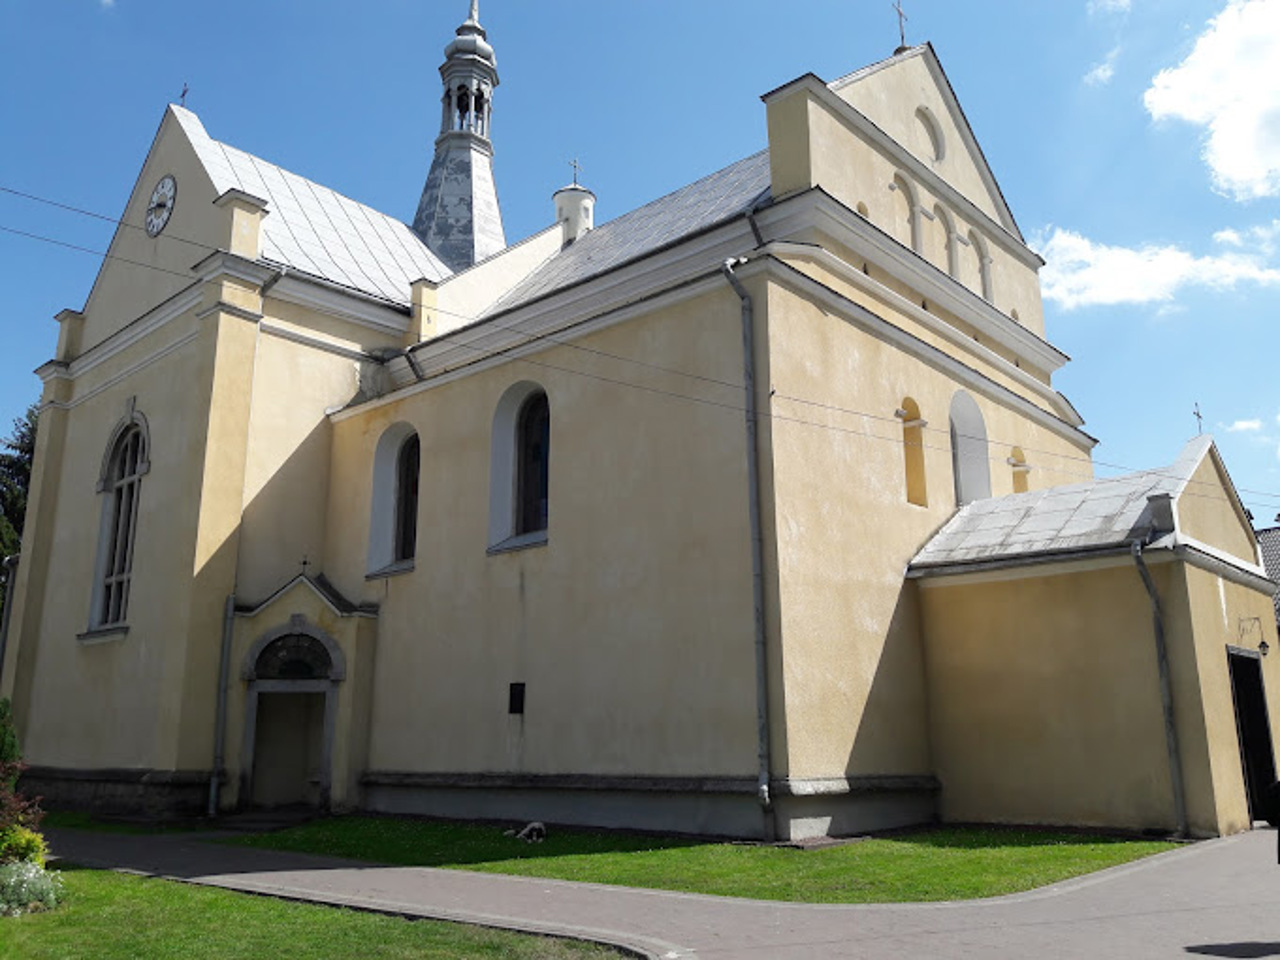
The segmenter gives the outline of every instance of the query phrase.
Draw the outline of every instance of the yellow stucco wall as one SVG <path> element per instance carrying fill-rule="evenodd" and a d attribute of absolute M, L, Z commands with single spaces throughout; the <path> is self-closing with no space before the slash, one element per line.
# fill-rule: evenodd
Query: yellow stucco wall
<path fill-rule="evenodd" d="M 1201 794 L 1211 800 L 1212 806 L 1200 813 L 1201 825 L 1215 821 L 1220 833 L 1229 833 L 1248 828 L 1250 824 L 1241 764 L 1238 735 L 1227 658 L 1227 646 L 1255 652 L 1264 640 L 1272 651 L 1277 649 L 1276 625 L 1272 600 L 1262 591 L 1224 580 L 1208 570 L 1186 567 L 1186 594 L 1194 645 L 1199 704 L 1189 696 L 1175 707 L 1202 711 L 1203 721 L 1191 727 L 1198 736 L 1188 744 L 1187 753 L 1200 752 L 1205 759 L 1195 772 Z M 1280 717 L 1280 665 L 1269 655 L 1260 659 L 1274 745 L 1277 735 L 1276 717 Z M 1179 718 L 1180 729 L 1191 726 Z"/>
<path fill-rule="evenodd" d="M 578 350 L 552 346 L 527 362 L 511 361 L 335 419 L 325 571 L 345 594 L 380 604 L 369 763 L 373 770 L 678 775 L 753 775 L 755 767 L 755 688 L 744 438 L 740 391 Z M 507 388 L 523 380 L 540 383 L 548 395 L 551 414 L 550 520 L 547 545 L 488 556 L 490 438 L 495 409 Z M 583 347 L 732 383 L 741 381 L 739 302 L 727 285 L 720 291 L 585 336 Z M 415 570 L 365 582 L 374 451 L 384 430 L 405 421 L 419 433 L 422 451 L 420 512 Z M 527 683 L 527 711 L 523 720 L 507 716 L 508 683 Z"/>
<path fill-rule="evenodd" d="M 1023 576 L 964 583 L 946 578 L 923 582 L 920 594 L 926 640 L 930 701 L 930 726 L 937 774 L 942 783 L 940 814 L 944 820 L 1173 828 L 1175 824 L 1149 600 L 1133 562 L 1125 558 L 1103 568 L 1050 576 Z M 1180 574 L 1173 564 L 1152 565 L 1152 574 L 1163 597 L 1180 586 Z"/>
<path fill-rule="evenodd" d="M 767 351 L 761 358 L 762 379 L 773 393 L 768 431 L 776 519 L 781 651 L 784 665 L 787 769 L 793 778 L 849 774 L 929 772 L 925 693 L 914 598 L 901 576 L 909 560 L 955 509 L 948 427 L 950 402 L 959 385 L 949 374 L 863 331 L 779 284 L 769 289 Z M 990 442 L 992 491 L 997 496 L 1012 493 L 1013 473 L 1003 461 L 1013 444 L 1071 461 L 1076 470 L 1088 470 L 1087 452 L 1001 403 L 970 389 L 983 413 Z M 902 424 L 893 414 L 910 396 L 929 425 L 923 432 L 928 507 L 907 503 Z M 1050 470 L 1031 473 L 1032 488 L 1063 482 Z"/>
<path fill-rule="evenodd" d="M 164 361 L 138 369 L 117 383 L 117 378 L 159 344 L 140 345 L 95 368 L 66 396 L 70 409 L 45 408 L 40 433 L 66 431 L 61 462 L 43 463 L 35 480 L 42 506 L 23 553 L 28 575 L 22 594 L 41 603 L 20 606 L 11 623 L 11 638 L 32 661 L 27 679 L 31 689 L 20 699 L 19 721 L 27 721 L 35 709 L 39 722 L 25 724 L 24 749 L 30 763 L 38 765 L 142 767 L 173 765 L 178 762 L 176 737 L 181 711 L 182 662 L 187 631 L 195 530 L 189 491 L 199 486 L 204 436 L 199 426 L 207 417 L 210 359 L 194 317 L 172 323 L 156 338 L 173 348 Z M 127 414 L 130 397 L 149 423 L 151 471 L 143 478 L 130 603 L 130 636 L 99 643 L 83 643 L 76 638 L 88 628 L 104 496 L 94 491 L 113 430 Z M 76 710 L 54 709 L 55 704 L 77 704 Z"/>
<path fill-rule="evenodd" d="M 1205 457 L 1196 469 L 1177 503 L 1179 527 L 1182 533 L 1255 565 L 1259 562 L 1257 543 L 1250 524 L 1233 494 L 1228 492 L 1229 482 L 1212 453 Z"/>

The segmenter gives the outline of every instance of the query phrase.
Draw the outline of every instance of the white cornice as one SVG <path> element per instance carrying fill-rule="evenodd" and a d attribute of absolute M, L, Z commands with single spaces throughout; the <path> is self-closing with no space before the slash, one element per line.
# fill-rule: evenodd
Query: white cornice
<path fill-rule="evenodd" d="M 227 251 L 216 251 L 196 263 L 192 268 L 198 280 L 205 282 L 230 277 L 247 283 L 254 286 L 259 286 L 264 283 L 276 272 L 271 266 L 261 262 L 245 258 Z"/>
<path fill-rule="evenodd" d="M 662 309 L 721 288 L 725 283 L 718 269 L 671 289 L 579 322 L 570 330 L 530 337 L 517 335 L 513 344 L 507 348 L 481 356 L 478 350 L 471 353 L 470 362 L 466 362 L 459 356 L 457 365 L 449 366 L 447 356 L 441 356 L 424 366 L 422 360 L 417 360 L 423 379 L 415 380 L 408 364 L 402 356 L 391 362 L 393 374 L 399 379 L 410 378 L 391 393 L 356 406 L 334 411 L 329 414 L 331 421 L 340 422 L 502 364 L 527 358 L 535 354 L 562 345 L 565 337 L 580 337 L 615 325 L 652 311 Z M 588 371 L 577 371 L 564 368 L 574 375 L 596 378 L 598 374 Z"/>
<path fill-rule="evenodd" d="M 757 271 L 766 271 L 771 279 L 815 300 L 840 317 L 940 370 L 958 382 L 1002 405 L 1014 409 L 1034 422 L 1084 450 L 1092 449 L 1096 440 L 1066 421 L 934 346 L 923 341 L 783 261 L 769 256 L 753 260 L 736 271 L 745 278 Z"/>
<path fill-rule="evenodd" d="M 1009 225 L 1001 224 L 903 147 L 876 124 L 833 91 L 817 75 L 807 74 L 762 97 L 767 104 L 784 92 L 802 88 L 847 126 L 867 139 L 893 163 L 906 170 L 938 197 L 945 200 L 1010 254 L 1032 269 L 1037 269 L 1045 263 L 1040 256 L 1024 244 Z"/>
<path fill-rule="evenodd" d="M 1058 411 L 1060 418 L 1074 426 L 1082 426 L 1083 422 L 1078 413 L 1056 390 L 983 345 L 966 336 L 949 323 L 864 274 L 861 270 L 822 247 L 780 241 L 768 244 L 762 252 L 783 257 L 810 259 L 827 268 L 847 282 L 875 296 L 966 352 L 972 354 L 1039 397 Z"/>
<path fill-rule="evenodd" d="M 199 330 L 195 330 L 181 337 L 157 351 L 139 360 L 93 388 L 67 402 L 53 401 L 45 405 L 58 409 L 69 409 L 79 406 L 120 383 L 142 369 L 164 358 L 197 340 L 199 336 Z"/>
<path fill-rule="evenodd" d="M 1132 549 L 1128 541 L 1097 549 L 1027 555 L 908 571 L 908 578 L 917 580 L 923 589 L 933 589 L 1069 575 L 1101 570 L 1133 566 Z M 1260 568 L 1199 541 L 1178 535 L 1165 537 L 1144 549 L 1142 556 L 1149 565 L 1179 560 L 1226 580 L 1271 596 L 1278 587 Z"/>
<path fill-rule="evenodd" d="M 912 250 L 906 247 L 821 189 L 816 189 L 760 211 L 756 219 L 771 232 L 783 237 L 801 234 L 806 229 L 818 229 L 845 246 L 867 255 L 869 261 L 974 327 L 981 335 L 1011 351 L 1037 368 L 1052 373 L 1066 364 L 1070 358 L 1051 344 L 1007 316 L 986 300 Z M 1018 368 L 999 358 L 1012 371 Z M 970 341 L 971 348 L 980 346 Z"/>
<path fill-rule="evenodd" d="M 672 247 L 505 313 L 496 314 L 413 347 L 413 360 L 424 376 L 431 376 L 498 352 L 505 353 L 528 342 L 538 340 L 614 312 L 717 270 L 726 259 L 739 255 L 755 244 L 745 218 L 739 218 Z"/>
<path fill-rule="evenodd" d="M 140 341 L 202 303 L 203 292 L 198 284 L 185 289 L 102 341 L 87 350 L 71 362 L 67 372 L 70 379 L 77 379 Z"/>
<path fill-rule="evenodd" d="M 289 327 L 283 326 L 268 319 L 263 319 L 259 325 L 262 333 L 356 361 L 372 361 L 376 359 L 360 351 L 339 345 L 307 333 Z"/>
<path fill-rule="evenodd" d="M 373 302 L 352 292 L 348 292 L 294 272 L 286 272 L 271 289 L 270 296 L 283 302 L 294 304 L 383 333 L 401 337 L 407 333 L 410 323 L 408 312 Z"/>

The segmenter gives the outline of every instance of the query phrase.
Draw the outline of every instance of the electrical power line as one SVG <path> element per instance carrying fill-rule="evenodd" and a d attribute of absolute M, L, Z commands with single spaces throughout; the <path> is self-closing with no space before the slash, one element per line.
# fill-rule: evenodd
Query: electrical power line
<path fill-rule="evenodd" d="M 527 338 L 520 343 L 491 351 L 455 337 L 451 345 L 481 353 L 472 363 L 477 363 L 539 341 L 544 341 L 589 354 L 731 389 L 743 390 L 742 384 L 665 366 L 564 340 L 551 333 L 531 333 L 489 318 L 484 326 L 519 334 Z M 1012 442 L 990 437 L 965 437 L 1000 446 L 1018 447 L 1025 453 L 1039 454 L 1062 462 L 1079 464 L 1082 468 L 1076 472 L 1039 463 L 1028 464 L 1037 470 L 1083 481 L 1096 479 L 1092 469 L 1099 466 L 1128 473 L 1137 472 L 1135 468 L 1097 459 L 1026 446 L 1024 442 Z M 0 225 L 0 231 L 192 280 L 190 275 L 37 234 Z M 637 383 L 521 358 L 516 359 L 561 371 L 690 401 L 706 403 L 745 413 L 745 408 L 663 390 Z M 772 395 L 777 398 L 832 412 L 898 426 L 898 418 L 774 391 Z M 0 192 L 114 224 L 140 230 L 141 226 L 58 201 L 0 185 Z M 808 425 L 876 439 L 890 440 L 894 438 L 780 414 L 771 411 L 760 415 L 777 421 Z M 220 247 L 165 233 L 161 238 L 185 243 L 210 252 L 218 252 Z M 468 325 L 480 322 L 482 318 L 430 306 L 436 313 L 464 320 Z M 1280 493 L 1237 488 L 1238 493 L 1280 501 Z M 925 425 L 922 430 L 950 436 L 950 429 Z M 987 459 L 993 464 L 1006 465 L 1005 458 L 991 454 Z M 951 447 L 923 444 L 924 449 L 948 452 Z M 1141 471 L 1175 477 L 1162 468 Z"/>

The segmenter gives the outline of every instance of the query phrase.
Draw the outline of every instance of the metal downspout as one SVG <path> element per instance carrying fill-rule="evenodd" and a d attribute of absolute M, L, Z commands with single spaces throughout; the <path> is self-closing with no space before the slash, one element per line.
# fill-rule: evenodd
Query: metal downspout
<path fill-rule="evenodd" d="M 3 680 L 4 667 L 16 576 L 20 558 L 19 553 L 3 558 L 3 566 L 6 572 L 3 617 L 0 623 L 0 681 Z"/>
<path fill-rule="evenodd" d="M 745 419 L 751 549 L 757 708 L 758 765 L 757 798 L 764 813 L 765 840 L 773 840 L 776 833 L 770 794 L 771 763 L 768 706 L 768 668 L 764 611 L 763 544 L 761 532 L 761 505 L 759 489 L 759 455 L 757 437 L 757 420 L 754 347 L 754 312 L 752 297 L 733 272 L 734 267 L 747 261 L 740 259 L 730 259 L 723 262 L 722 271 L 741 301 L 742 333 L 744 362 Z"/>
<path fill-rule="evenodd" d="M 1151 602 L 1156 646 L 1159 679 L 1163 716 L 1178 837 L 1187 837 L 1189 833 L 1184 783 L 1181 766 L 1179 744 L 1174 713 L 1170 671 L 1162 608 L 1158 594 L 1142 555 L 1144 545 L 1135 539 L 1131 544 L 1131 552 Z"/>
<path fill-rule="evenodd" d="M 214 818 L 218 815 L 220 785 L 224 771 L 228 675 L 234 625 L 235 595 L 230 593 L 225 601 L 217 690 L 213 768 L 210 779 L 207 816 Z"/>

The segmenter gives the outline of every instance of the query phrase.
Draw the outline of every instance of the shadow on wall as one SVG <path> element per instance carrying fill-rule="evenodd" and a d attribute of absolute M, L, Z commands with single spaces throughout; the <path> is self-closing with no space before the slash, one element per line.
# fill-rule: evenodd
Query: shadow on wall
<path fill-rule="evenodd" d="M 1257 958 L 1280 957 L 1280 942 L 1240 942 L 1234 943 L 1194 945 L 1184 948 L 1187 953 L 1198 955 L 1229 958 Z"/>
<path fill-rule="evenodd" d="M 866 702 L 855 732 L 846 767 L 848 775 L 932 775 L 932 764 L 928 734 L 928 708 L 923 647 L 916 585 L 912 582 L 901 582 L 895 595 L 882 649 L 867 687 Z"/>
<path fill-rule="evenodd" d="M 331 464 L 332 426 L 324 417 L 311 430 L 275 468 L 270 478 L 244 506 L 241 524 L 237 579 L 248 602 L 257 603 L 302 571 L 304 558 L 310 563 L 307 573 L 320 573 L 324 547 Z M 260 441 L 257 456 L 270 456 L 270 451 L 262 450 Z"/>

